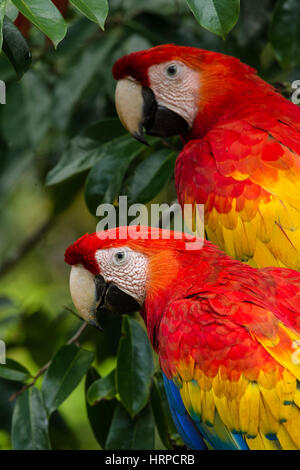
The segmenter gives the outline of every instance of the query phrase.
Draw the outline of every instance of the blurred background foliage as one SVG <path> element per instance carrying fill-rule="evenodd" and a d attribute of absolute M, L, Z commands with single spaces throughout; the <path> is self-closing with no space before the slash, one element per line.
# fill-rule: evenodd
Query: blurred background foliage
<path fill-rule="evenodd" d="M 90 327 L 83 328 L 80 320 L 73 315 L 68 286 L 69 267 L 64 264 L 64 252 L 67 246 L 84 233 L 95 231 L 98 220 L 94 214 L 101 202 L 115 202 L 120 193 L 128 195 L 129 203 L 171 202 L 175 198 L 173 172 L 179 142 L 176 138 L 166 142 L 151 138 L 151 147 L 146 148 L 127 135 L 117 119 L 114 104 L 114 81 L 110 71 L 116 59 L 128 53 L 164 43 L 192 46 L 231 54 L 258 69 L 260 75 L 290 97 L 292 81 L 300 77 L 300 12 L 298 0 L 240 0 L 219 0 L 219 10 L 212 9 L 213 0 L 55 0 L 0 0 L 0 33 L 4 49 L 0 57 L 0 79 L 6 83 L 6 104 L 0 105 L 0 337 L 6 344 L 7 364 L 0 367 L 0 448 L 106 449 L 173 448 L 182 445 L 169 416 L 156 358 L 152 353 L 139 317 L 122 319 L 109 316 L 103 319 L 104 332 L 100 333 Z M 31 406 L 37 411 L 33 417 L 28 413 Z M 19 391 L 33 381 L 35 386 Z M 137 347 L 141 353 L 136 357 Z"/>

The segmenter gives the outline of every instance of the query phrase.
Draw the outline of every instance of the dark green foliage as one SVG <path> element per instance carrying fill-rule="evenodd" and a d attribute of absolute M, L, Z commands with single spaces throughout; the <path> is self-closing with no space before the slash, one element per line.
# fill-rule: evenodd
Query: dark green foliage
<path fill-rule="evenodd" d="M 19 79 L 21 78 L 25 72 L 29 69 L 31 63 L 32 57 L 31 52 L 28 45 L 26 41 L 18 29 L 11 21 L 9 18 L 4 16 L 3 26 L 2 24 L 1 27 L 3 38 L 1 37 L 0 41 L 2 41 L 2 48 L 8 58 L 13 66 Z"/>
<path fill-rule="evenodd" d="M 279 0 L 274 10 L 272 20 L 270 26 L 270 39 L 277 58 L 284 67 L 289 67 L 299 65 L 300 61 L 300 56 L 299 52 L 300 48 L 300 15 L 299 2 L 296 0 Z"/>
<path fill-rule="evenodd" d="M 162 442 L 167 449 L 173 449 L 174 445 L 180 445 L 180 438 L 178 434 L 168 409 L 168 405 L 167 398 L 164 387 L 162 375 L 159 370 L 155 375 L 153 379 L 153 384 L 151 394 L 151 405 L 153 413 L 155 419 L 158 432 Z"/>
<path fill-rule="evenodd" d="M 6 342 L 7 363 L 0 366 L 0 448 L 29 449 L 151 449 L 155 448 L 172 449 L 182 445 L 171 418 L 156 356 L 152 351 L 142 322 L 137 318 L 102 315 L 103 334 L 88 326 L 77 338 L 76 332 L 82 325 L 69 311 L 72 307 L 68 286 L 69 269 L 62 260 L 66 247 L 83 233 L 95 231 L 97 222 L 96 211 L 100 203 L 117 203 L 118 195 L 128 195 L 128 203 L 172 202 L 175 196 L 173 175 L 175 160 L 182 143 L 176 138 L 165 141 L 147 137 L 149 148 L 128 135 L 116 115 L 114 104 L 114 81 L 110 71 L 115 60 L 127 53 L 165 43 L 187 45 L 231 54 L 256 68 L 261 76 L 275 85 L 290 98 L 292 81 L 300 78 L 300 12 L 298 0 L 116 0 L 71 0 L 65 19 L 50 0 L 5 0 L 0 3 L 0 46 L 4 52 L 0 57 L 0 79 L 6 83 L 6 105 L 0 105 L 0 299 L 0 339 Z M 19 9 L 33 25 L 25 39 L 14 23 Z"/>
<path fill-rule="evenodd" d="M 0 367 L 0 377 L 4 379 L 22 382 L 26 381 L 26 380 L 31 377 L 27 369 L 23 366 L 17 362 L 11 359 L 7 359 L 5 364 L 1 364 Z"/>
<path fill-rule="evenodd" d="M 132 318 L 124 316 L 122 326 L 122 336 L 119 344 L 119 348 L 117 357 L 116 380 L 117 389 L 122 403 L 132 417 L 133 417 L 144 408 L 149 399 L 151 382 L 154 371 L 154 367 L 151 348 L 146 333 L 138 322 Z"/>
<path fill-rule="evenodd" d="M 35 386 L 23 392 L 17 399 L 14 409 L 12 421 L 12 444 L 14 450 L 50 450 L 50 443 L 48 433 L 48 423 L 47 414 L 41 393 Z"/>
<path fill-rule="evenodd" d="M 218 35 L 225 39 L 228 33 L 236 23 L 239 16 L 240 0 L 186 0 L 189 6 L 201 26 Z"/>
<path fill-rule="evenodd" d="M 42 391 L 44 401 L 48 416 L 51 415 L 72 392 L 77 386 L 86 373 L 94 358 L 94 354 L 92 352 L 83 350 L 72 344 L 63 346 L 56 354 L 52 360 L 49 368 L 48 368 L 43 380 Z"/>
<path fill-rule="evenodd" d="M 106 443 L 105 449 L 110 450 L 114 450 L 118 449 L 123 450 L 151 450 L 154 446 L 154 422 L 150 405 L 149 404 L 138 414 L 132 419 L 120 402 L 115 409 Z"/>
<path fill-rule="evenodd" d="M 110 395 L 109 399 L 105 396 L 101 396 L 100 400 L 98 394 L 97 401 L 91 406 L 87 400 L 86 404 L 88 417 L 96 439 L 104 450 L 106 441 L 108 435 L 112 420 L 113 415 L 116 407 L 117 407 L 118 401 Z M 93 393 L 94 386 L 97 382 L 102 381 L 106 381 L 106 377 L 101 378 L 96 369 L 92 368 L 87 373 L 85 385 L 86 397 Z"/>

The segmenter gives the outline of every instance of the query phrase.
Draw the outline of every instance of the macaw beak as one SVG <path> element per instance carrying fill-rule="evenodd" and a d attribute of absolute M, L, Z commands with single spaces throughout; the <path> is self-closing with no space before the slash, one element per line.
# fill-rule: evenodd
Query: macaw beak
<path fill-rule="evenodd" d="M 136 312 L 141 308 L 137 301 L 114 284 L 106 281 L 101 275 L 94 275 L 81 266 L 77 265 L 71 267 L 70 278 L 70 290 L 72 299 L 75 306 L 81 317 L 90 324 L 101 330 L 101 317 L 104 312 L 111 312 L 119 314 L 124 314 Z"/>
<path fill-rule="evenodd" d="M 155 96 L 151 88 L 142 86 L 139 82 L 129 77 L 118 81 L 115 94 L 116 109 L 119 117 L 123 125 L 128 132 L 138 140 L 147 145 L 145 138 L 144 132 L 149 135 L 161 137 L 170 137 L 176 135 L 183 134 L 188 130 L 189 126 L 184 118 L 174 111 L 156 102 Z"/>

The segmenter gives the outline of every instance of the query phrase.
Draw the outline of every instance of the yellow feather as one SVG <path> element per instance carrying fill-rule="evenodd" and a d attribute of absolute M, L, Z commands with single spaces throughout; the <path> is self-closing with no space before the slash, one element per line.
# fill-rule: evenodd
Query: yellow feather
<path fill-rule="evenodd" d="M 236 250 L 233 240 L 234 239 L 232 230 L 230 230 L 222 226 L 222 230 L 224 243 L 224 249 L 228 255 L 229 255 L 234 258 L 238 259 L 239 258 L 239 254 Z M 234 232 L 235 233 L 237 229 L 237 227 Z"/>
<path fill-rule="evenodd" d="M 299 212 L 300 210 L 300 198 L 293 198 L 289 196 L 285 198 L 284 197 L 284 201 L 286 201 L 294 210 Z"/>
<path fill-rule="evenodd" d="M 278 380 L 278 366 L 275 371 L 271 371 L 270 373 L 267 373 L 261 370 L 258 377 L 257 381 L 260 386 L 266 389 L 272 389 L 277 386 Z"/>
<path fill-rule="evenodd" d="M 190 355 L 189 358 L 185 358 L 183 362 L 178 364 L 178 368 L 177 369 L 180 376 L 183 381 L 189 381 L 193 379 L 194 375 L 195 360 L 194 362 L 194 360 Z"/>
<path fill-rule="evenodd" d="M 196 380 L 201 390 L 205 391 L 209 391 L 212 387 L 212 383 L 213 379 L 208 377 L 201 371 L 199 367 L 195 367 L 194 374 L 194 380 Z"/>
<path fill-rule="evenodd" d="M 277 328 L 278 333 L 277 338 L 271 338 L 269 339 L 262 335 L 254 334 L 253 335 L 262 345 L 266 350 L 277 362 L 283 366 L 282 372 L 285 385 L 285 392 L 286 394 L 288 387 L 293 397 L 296 389 L 296 381 L 295 377 L 300 380 L 300 365 L 297 361 L 293 360 L 293 354 L 298 351 L 292 346 L 296 340 L 300 345 L 300 334 L 293 330 L 291 330 L 281 323 L 278 323 Z"/>
<path fill-rule="evenodd" d="M 280 260 L 285 266 L 296 270 L 300 270 L 300 258 L 299 253 L 296 247 L 289 238 L 288 234 L 281 228 L 275 224 L 274 228 L 273 235 L 270 241 L 267 245 L 270 250 L 274 256 Z"/>
<path fill-rule="evenodd" d="M 220 214 L 217 212 L 215 208 L 213 208 L 209 213 L 207 219 L 207 227 L 212 231 L 216 231 L 217 225 L 220 223 L 219 218 Z"/>
<path fill-rule="evenodd" d="M 186 409 L 189 410 L 191 409 L 191 401 L 189 392 L 188 383 L 184 381 L 182 382 L 182 386 L 180 389 L 180 394 L 183 402 Z"/>
<path fill-rule="evenodd" d="M 214 378 L 212 383 L 213 389 L 214 394 L 218 397 L 220 397 L 224 394 L 223 387 L 223 382 L 221 378 L 219 372 Z"/>
<path fill-rule="evenodd" d="M 282 448 L 282 449 L 287 450 L 297 450 L 297 447 L 290 437 L 288 433 L 283 424 L 280 424 L 277 434 L 278 441 L 279 441 Z"/>
<path fill-rule="evenodd" d="M 265 450 L 281 450 L 281 447 L 277 439 L 273 440 L 271 440 L 266 437 L 261 433 L 260 434 Z"/>
<path fill-rule="evenodd" d="M 202 408 L 201 391 L 198 385 L 198 384 L 193 381 L 192 381 L 187 384 L 191 403 L 191 405 L 195 414 L 201 419 L 202 415 Z"/>
<path fill-rule="evenodd" d="M 218 214 L 218 218 L 219 218 L 221 224 L 226 228 L 230 230 L 234 230 L 236 228 L 238 221 L 238 215 L 236 211 L 236 200 L 235 198 L 232 202 L 232 208 L 228 213 Z"/>
<path fill-rule="evenodd" d="M 280 266 L 280 262 L 278 260 L 266 245 L 258 238 L 256 241 L 256 244 L 255 251 L 253 259 L 255 262 L 258 268 L 263 268 L 269 266 L 273 266 L 275 267 Z"/>
<path fill-rule="evenodd" d="M 214 231 L 212 230 L 207 226 L 206 227 L 207 236 L 210 241 L 218 246 L 221 250 L 225 251 L 225 242 L 223 233 L 222 226 L 220 222 L 218 222 L 218 223 L 215 230 Z"/>
<path fill-rule="evenodd" d="M 268 406 L 272 414 L 278 422 L 285 421 L 289 418 L 291 409 L 291 405 L 284 405 L 285 399 L 284 395 L 282 392 L 282 383 L 273 389 L 267 389 L 261 386 L 260 385 L 260 390 L 262 395 L 265 402 Z"/>
<path fill-rule="evenodd" d="M 292 440 L 294 442 L 298 449 L 300 449 L 300 411 L 298 407 L 294 405 L 294 406 L 291 407 L 291 412 L 290 417 L 287 422 L 283 423 L 284 428 L 285 428 Z"/>
<path fill-rule="evenodd" d="M 297 388 L 294 395 L 294 401 L 296 405 L 300 408 L 300 389 L 298 388 Z"/>
<path fill-rule="evenodd" d="M 260 413 L 259 426 L 260 430 L 264 436 L 273 435 L 277 434 L 277 432 L 279 428 L 279 421 L 275 418 L 271 412 L 271 410 L 263 398 L 263 397 L 260 398 L 259 415 Z"/>
<path fill-rule="evenodd" d="M 247 438 L 246 436 L 246 441 L 250 450 L 266 450 L 264 441 L 263 440 L 260 434 L 258 433 L 255 438 Z"/>
<path fill-rule="evenodd" d="M 293 231 L 300 229 L 300 210 L 295 209 L 292 205 L 287 202 L 278 199 L 276 206 L 276 211 L 278 223 L 286 230 Z"/>
<path fill-rule="evenodd" d="M 246 200 L 243 208 L 239 213 L 239 215 L 241 218 L 243 222 L 252 222 L 255 217 L 257 213 L 258 204 L 257 200 Z"/>
<path fill-rule="evenodd" d="M 259 417 L 259 407 L 260 393 L 258 385 L 254 382 L 250 382 L 247 387 L 245 392 L 240 401 L 239 411 L 240 423 L 241 428 L 242 432 L 246 432 L 248 436 L 256 436 L 258 431 Z"/>
<path fill-rule="evenodd" d="M 207 392 L 203 392 L 201 397 L 202 407 L 202 421 L 206 423 L 212 425 L 214 424 L 215 410 L 215 402 L 212 390 Z"/>
<path fill-rule="evenodd" d="M 232 430 L 235 431 L 241 431 L 240 421 L 239 406 L 239 400 L 230 400 L 228 403 L 229 408 L 230 406 L 232 425 Z"/>
<path fill-rule="evenodd" d="M 258 228 L 257 232 L 258 236 L 263 243 L 269 242 L 272 236 L 273 232 L 276 215 L 275 208 L 277 204 L 272 201 L 271 203 L 260 203 L 258 209 L 258 215 L 259 219 Z"/>
<path fill-rule="evenodd" d="M 255 218 L 250 222 L 243 222 L 239 217 L 237 227 L 234 233 L 231 233 L 231 237 L 233 241 L 236 254 L 236 258 L 241 260 L 245 260 L 253 257 L 255 250 L 257 235 L 257 218 Z"/>
<path fill-rule="evenodd" d="M 231 410 L 230 410 L 228 402 L 225 396 L 219 397 L 218 397 L 214 394 L 215 405 L 221 420 L 230 431 L 234 430 L 234 424 L 233 420 L 231 416 Z"/>

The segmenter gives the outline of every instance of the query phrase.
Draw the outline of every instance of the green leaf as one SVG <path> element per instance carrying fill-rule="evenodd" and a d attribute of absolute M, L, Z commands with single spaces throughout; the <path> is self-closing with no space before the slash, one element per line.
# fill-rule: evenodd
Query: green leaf
<path fill-rule="evenodd" d="M 13 23 L 19 15 L 19 12 L 17 8 L 12 4 L 11 0 L 7 0 L 8 2 L 6 6 L 6 14 Z"/>
<path fill-rule="evenodd" d="M 51 124 L 51 109 L 52 103 L 50 93 L 40 73 L 35 70 L 30 70 L 23 78 L 20 83 L 16 82 L 11 84 L 8 88 L 7 93 L 7 103 L 3 110 L 3 121 L 2 125 L 3 133 L 12 147 L 16 147 L 36 150 L 38 144 L 45 135 Z M 15 138 L 18 134 L 18 139 Z"/>
<path fill-rule="evenodd" d="M 107 0 L 70 0 L 71 3 L 84 15 L 89 19 L 98 24 L 104 31 L 104 25 L 106 18 L 108 14 L 108 4 Z"/>
<path fill-rule="evenodd" d="M 82 189 L 84 185 L 85 179 L 85 174 L 78 174 L 57 185 L 49 187 L 48 190 L 49 196 L 51 196 L 53 207 L 53 214 L 57 215 L 61 213 L 67 209 L 78 194 Z"/>
<path fill-rule="evenodd" d="M 48 173 L 45 184 L 49 186 L 57 184 L 70 178 L 73 176 L 90 169 L 101 155 L 103 144 L 126 133 L 125 129 L 117 118 L 112 118 L 99 121 L 86 129 L 72 140 L 69 146 L 63 154 L 57 165 Z"/>
<path fill-rule="evenodd" d="M 62 15 L 52 2 L 49 0 L 11 0 L 14 4 L 23 15 L 32 23 L 36 26 L 49 38 L 50 38 L 56 47 L 66 34 L 67 30 L 67 26 Z"/>
<path fill-rule="evenodd" d="M 278 60 L 283 67 L 293 67 L 300 62 L 299 52 L 300 48 L 300 15 L 299 0 L 279 0 L 275 8 L 270 27 L 270 40 L 276 56 Z"/>
<path fill-rule="evenodd" d="M 23 392 L 17 399 L 13 413 L 12 424 L 12 445 L 14 450 L 50 450 L 50 443 L 48 433 L 48 422 L 46 410 L 43 401 L 41 393 L 37 388 L 34 387 Z"/>
<path fill-rule="evenodd" d="M 31 376 L 27 369 L 23 366 L 14 360 L 10 359 L 6 359 L 6 364 L 0 364 L 0 377 L 9 380 L 18 381 L 23 382 L 30 378 Z"/>
<path fill-rule="evenodd" d="M 115 399 L 108 400 L 104 399 L 92 406 L 86 401 L 87 412 L 90 423 L 95 437 L 98 442 L 103 449 L 105 444 L 111 424 L 114 412 L 118 403 L 119 402 Z M 87 374 L 85 384 L 86 396 L 89 389 L 95 381 L 102 380 L 99 375 L 95 368 L 90 368 Z"/>
<path fill-rule="evenodd" d="M 4 18 L 6 10 L 7 0 L 0 0 L 0 51 L 2 50 L 3 38 L 3 28 Z"/>
<path fill-rule="evenodd" d="M 29 68 L 31 63 L 32 57 L 30 49 L 26 41 L 23 36 L 19 30 L 11 21 L 6 15 L 3 23 L 3 43 L 2 48 L 4 52 L 14 68 L 16 72 L 18 78 L 20 79 L 23 75 Z"/>
<path fill-rule="evenodd" d="M 87 400 L 90 405 L 94 405 L 101 400 L 105 399 L 109 400 L 115 397 L 116 393 L 115 378 L 115 369 L 111 373 L 104 377 L 97 380 L 92 384 L 88 390 L 87 395 Z"/>
<path fill-rule="evenodd" d="M 42 391 L 46 408 L 49 415 L 60 406 L 60 405 L 72 392 L 79 384 L 82 378 L 83 378 L 94 359 L 94 353 L 77 347 L 73 344 L 63 346 L 56 354 L 52 360 L 50 366 L 45 374 L 42 386 Z"/>
<path fill-rule="evenodd" d="M 107 450 L 150 450 L 154 448 L 154 421 L 150 405 L 146 406 L 133 420 L 121 404 L 119 403 L 116 408 L 114 413 L 105 448 Z"/>
<path fill-rule="evenodd" d="M 142 161 L 136 168 L 133 175 L 129 180 L 127 186 L 128 203 L 147 203 L 155 197 L 165 185 L 173 174 L 175 162 L 177 157 L 177 154 L 169 149 L 161 148 Z"/>
<path fill-rule="evenodd" d="M 161 440 L 167 449 L 172 450 L 173 448 L 172 444 L 176 439 L 176 445 L 178 445 L 177 440 L 179 436 L 170 413 L 167 397 L 165 391 L 162 375 L 160 371 L 153 376 L 153 385 L 151 391 L 151 405 L 157 429 Z"/>
<path fill-rule="evenodd" d="M 95 214 L 98 206 L 101 202 L 109 203 L 113 203 L 115 199 L 119 194 L 126 172 L 130 164 L 145 148 L 142 144 L 137 141 L 130 136 L 126 135 L 113 140 L 102 146 L 101 151 L 98 155 L 97 161 L 91 170 L 86 181 L 85 198 L 87 205 L 92 214 Z"/>
<path fill-rule="evenodd" d="M 0 394 L 1 398 L 0 403 L 0 417 L 1 429 L 7 430 L 11 435 L 11 429 L 13 409 L 14 409 L 16 402 L 10 400 L 10 397 L 20 391 L 23 385 L 21 382 L 13 381 L 8 380 L 0 378 Z"/>
<path fill-rule="evenodd" d="M 238 20 L 240 8 L 240 0 L 186 0 L 189 7 L 199 23 L 203 27 L 211 32 L 220 36 L 224 39 L 229 32 L 234 26 Z"/>
<path fill-rule="evenodd" d="M 76 60 L 67 69 L 57 82 L 53 94 L 53 101 L 55 105 L 53 112 L 55 121 L 57 127 L 62 130 L 66 128 L 69 122 L 73 109 L 84 92 L 95 76 L 97 76 L 98 91 L 99 95 L 103 94 L 104 85 L 99 76 L 101 68 L 107 61 L 107 57 L 111 54 L 113 49 L 118 45 L 120 38 L 120 30 L 113 30 L 107 35 L 101 36 L 101 41 L 93 42 L 83 49 L 81 53 L 77 55 Z"/>
<path fill-rule="evenodd" d="M 147 403 L 149 398 L 151 382 L 154 371 L 154 366 L 153 362 L 152 351 L 146 332 L 138 322 L 129 316 L 124 316 L 122 324 L 122 334 L 118 350 L 116 376 L 117 390 L 120 396 L 121 401 L 132 417 L 143 409 Z"/>

